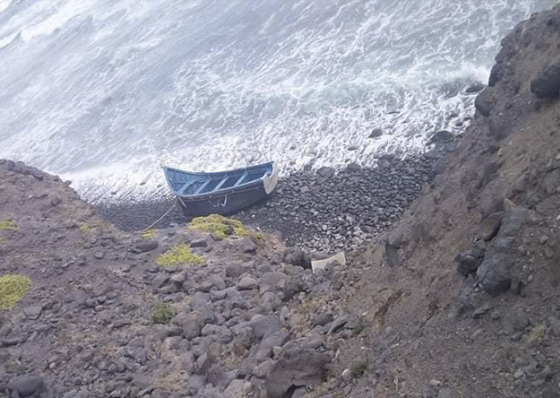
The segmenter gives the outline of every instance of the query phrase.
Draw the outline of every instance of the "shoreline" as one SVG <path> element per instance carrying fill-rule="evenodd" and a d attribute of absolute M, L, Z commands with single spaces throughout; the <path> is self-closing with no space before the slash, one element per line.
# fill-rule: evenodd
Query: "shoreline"
<path fill-rule="evenodd" d="M 376 167 L 363 167 L 353 164 L 337 172 L 332 168 L 325 167 L 314 171 L 301 171 L 280 179 L 274 193 L 265 201 L 232 215 L 248 225 L 270 233 L 279 232 L 290 245 L 296 245 L 309 250 L 337 250 L 347 247 L 356 248 L 391 226 L 420 194 L 424 185 L 428 184 L 433 180 L 437 161 L 443 157 L 443 151 L 401 159 L 388 155 L 381 156 Z M 137 231 L 148 227 L 170 210 L 175 202 L 173 197 L 150 200 L 121 202 L 116 204 L 101 204 L 94 206 L 101 217 L 127 232 Z M 190 220 L 175 206 L 167 216 L 155 225 L 154 229 L 187 224 Z"/>

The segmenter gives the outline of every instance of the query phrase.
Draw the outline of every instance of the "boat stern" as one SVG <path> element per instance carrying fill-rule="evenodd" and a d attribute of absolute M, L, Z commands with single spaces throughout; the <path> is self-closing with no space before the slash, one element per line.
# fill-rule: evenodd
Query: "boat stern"
<path fill-rule="evenodd" d="M 263 177 L 263 181 L 264 189 L 266 194 L 269 195 L 273 192 L 277 185 L 279 177 L 279 173 L 277 168 L 274 164 L 272 167 L 272 172 L 270 175 L 266 175 Z"/>

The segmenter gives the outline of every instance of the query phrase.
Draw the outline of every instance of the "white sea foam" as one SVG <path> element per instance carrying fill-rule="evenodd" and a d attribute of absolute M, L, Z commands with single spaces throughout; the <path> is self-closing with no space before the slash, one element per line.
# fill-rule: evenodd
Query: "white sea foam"
<path fill-rule="evenodd" d="M 0 13 L 8 9 L 12 3 L 12 0 L 0 0 Z"/>
<path fill-rule="evenodd" d="M 17 32 L 15 32 L 10 35 L 0 38 L 0 49 L 1 49 L 9 45 L 18 37 L 19 33 Z"/>
<path fill-rule="evenodd" d="M 10 3 L 0 0 L 0 32 L 0 62 L 4 65 L 0 80 L 0 157 L 20 159 L 67 177 L 84 197 L 91 200 L 149 197 L 166 193 L 159 162 L 195 170 L 218 170 L 272 159 L 278 161 L 285 174 L 310 164 L 340 166 L 353 162 L 370 166 L 383 151 L 403 155 L 421 151 L 432 133 L 441 129 L 461 133 L 460 121 L 472 113 L 474 97 L 463 94 L 471 83 L 486 81 L 502 36 L 530 13 L 556 4 L 554 0 L 421 0 L 282 1 L 218 0 L 172 0 L 165 2 L 126 0 L 62 0 Z M 383 128 L 383 136 L 374 140 L 367 138 L 372 128 Z"/>
<path fill-rule="evenodd" d="M 59 29 L 66 25 L 71 19 L 77 16 L 82 15 L 93 7 L 98 2 L 95 0 L 79 0 L 81 1 L 53 2 L 55 4 L 50 4 L 48 12 L 53 12 L 47 18 L 34 25 L 24 27 L 21 32 L 21 36 L 24 41 L 29 41 L 39 36 L 48 35 L 52 34 L 55 30 Z"/>

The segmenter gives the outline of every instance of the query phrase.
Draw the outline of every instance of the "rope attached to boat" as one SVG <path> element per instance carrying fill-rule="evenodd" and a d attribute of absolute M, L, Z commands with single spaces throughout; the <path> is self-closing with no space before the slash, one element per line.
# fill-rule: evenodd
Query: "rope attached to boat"
<path fill-rule="evenodd" d="M 176 206 L 177 202 L 175 200 L 174 203 L 170 209 L 161 217 L 149 226 L 142 230 L 142 232 L 145 232 L 149 230 L 153 227 L 158 223 L 164 219 Z"/>

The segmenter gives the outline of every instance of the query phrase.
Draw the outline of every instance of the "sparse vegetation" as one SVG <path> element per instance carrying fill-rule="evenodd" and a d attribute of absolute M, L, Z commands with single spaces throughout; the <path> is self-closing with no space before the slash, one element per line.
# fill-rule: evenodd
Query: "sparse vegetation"
<path fill-rule="evenodd" d="M 364 318 L 360 318 L 358 323 L 353 331 L 354 336 L 357 336 L 363 332 L 365 328 L 365 323 L 363 319 Z"/>
<path fill-rule="evenodd" d="M 203 257 L 197 255 L 192 252 L 187 244 L 182 243 L 161 254 L 156 260 L 156 264 L 163 267 L 167 267 L 179 265 L 198 265 L 203 263 L 204 261 Z"/>
<path fill-rule="evenodd" d="M 528 337 L 530 343 L 536 345 L 540 344 L 540 343 L 544 337 L 546 330 L 546 328 L 544 324 L 537 324 L 532 330 Z"/>
<path fill-rule="evenodd" d="M 367 368 L 367 362 L 362 360 L 358 360 L 353 363 L 351 369 L 352 375 L 356 378 L 363 376 Z"/>
<path fill-rule="evenodd" d="M 0 220 L 0 230 L 16 230 L 17 228 L 17 224 L 14 222 L 10 220 Z"/>
<path fill-rule="evenodd" d="M 11 274 L 0 277 L 0 309 L 5 310 L 9 310 L 21 300 L 23 299 L 28 290 L 31 285 L 31 281 L 29 277 L 23 275 Z"/>
<path fill-rule="evenodd" d="M 206 217 L 198 217 L 193 219 L 190 224 L 189 228 L 203 232 L 212 233 L 218 237 L 224 239 L 232 235 L 243 237 L 250 236 L 250 231 L 243 225 L 241 221 L 227 218 L 217 214 L 213 214 Z"/>
<path fill-rule="evenodd" d="M 156 231 L 150 229 L 142 232 L 141 235 L 142 238 L 147 240 L 154 239 L 156 236 Z"/>
<path fill-rule="evenodd" d="M 152 321 L 157 324 L 166 324 L 170 323 L 173 317 L 173 309 L 169 304 L 159 303 L 155 307 L 152 313 Z"/>
<path fill-rule="evenodd" d="M 85 234 L 90 234 L 94 232 L 96 227 L 96 225 L 92 225 L 85 223 L 81 223 L 83 224 L 79 224 L 79 228 L 82 233 Z"/>

